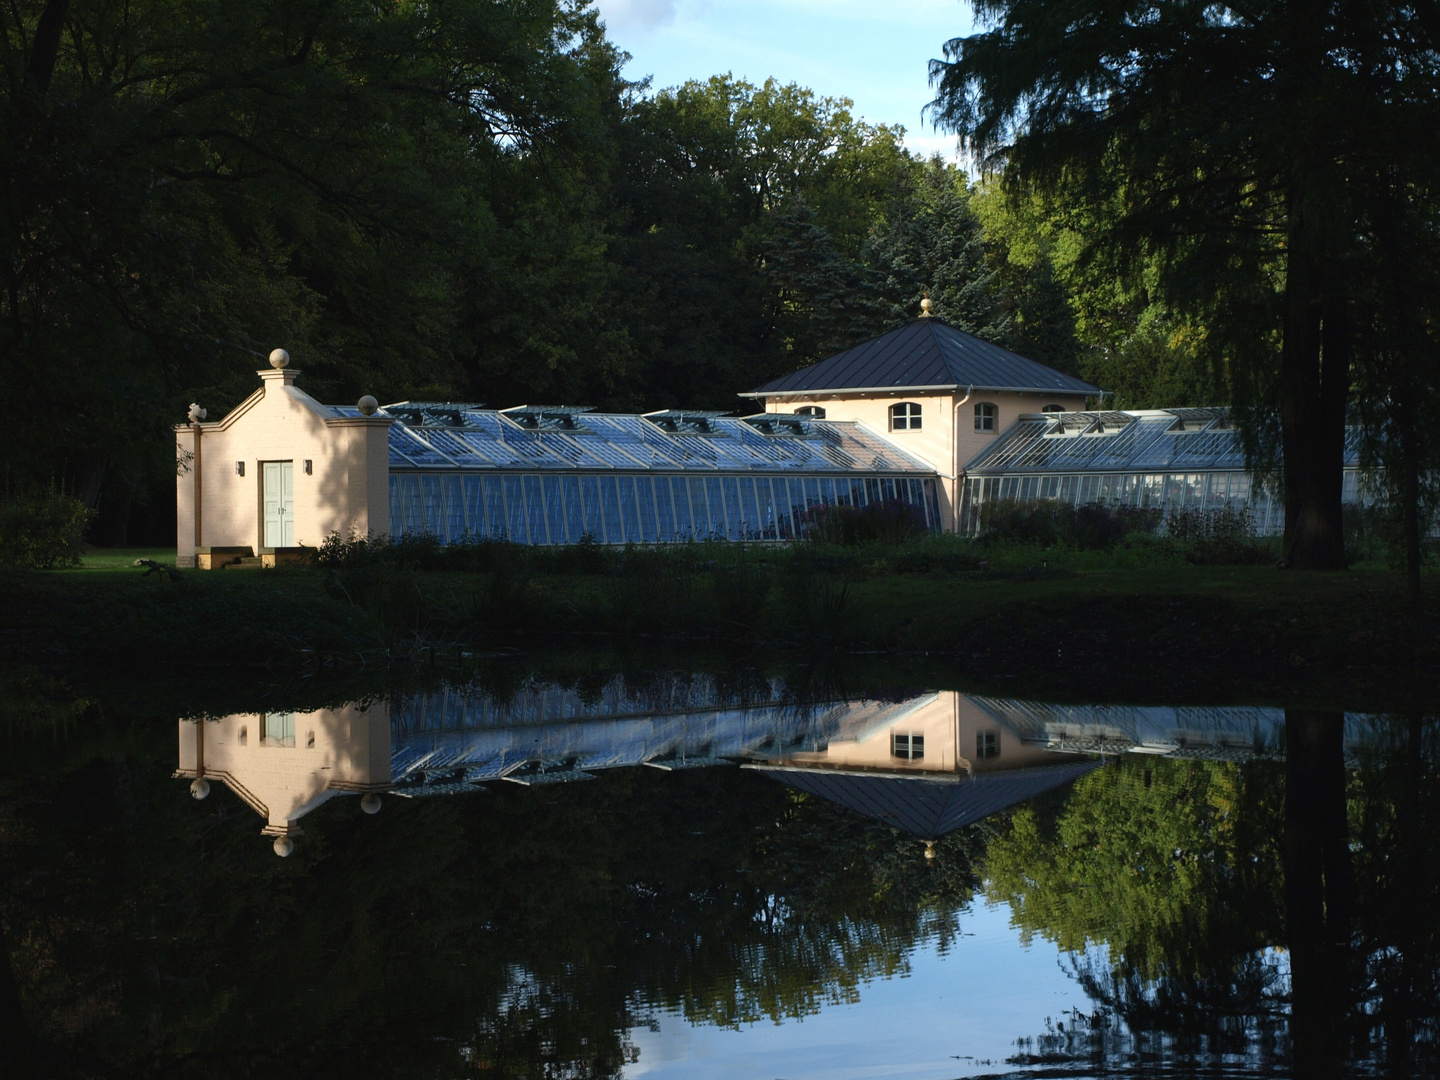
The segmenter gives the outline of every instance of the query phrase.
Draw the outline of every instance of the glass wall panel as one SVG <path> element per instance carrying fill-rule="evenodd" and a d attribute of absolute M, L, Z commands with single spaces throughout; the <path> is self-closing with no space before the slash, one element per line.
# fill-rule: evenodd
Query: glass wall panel
<path fill-rule="evenodd" d="M 938 498 L 938 483 L 933 479 L 926 479 L 922 482 L 926 495 L 927 521 L 931 528 L 936 529 L 942 528 L 942 523 Z"/>
<path fill-rule="evenodd" d="M 659 476 L 654 479 L 654 484 L 659 542 L 668 543 L 677 541 L 675 518 L 671 496 L 671 481 L 669 477 Z"/>
<path fill-rule="evenodd" d="M 546 509 L 543 488 L 539 475 L 525 475 L 523 479 L 523 483 L 526 507 L 526 520 L 531 544 L 545 544 L 549 542 L 546 526 Z"/>
<path fill-rule="evenodd" d="M 580 489 L 580 477 L 567 475 L 562 477 L 562 494 L 563 498 L 566 540 L 570 543 L 578 543 L 583 535 L 584 527 L 583 507 Z"/>
<path fill-rule="evenodd" d="M 618 478 L 619 502 L 626 543 L 637 543 L 641 540 L 635 482 L 636 478 L 632 475 L 622 475 Z"/>
<path fill-rule="evenodd" d="M 481 538 L 487 535 L 484 501 L 484 478 L 476 475 L 466 475 L 463 480 L 467 530 L 471 538 Z"/>
<path fill-rule="evenodd" d="M 681 541 L 694 539 L 696 530 L 692 515 L 687 481 L 686 477 L 672 477 L 670 481 L 671 493 L 675 516 L 676 538 Z"/>
<path fill-rule="evenodd" d="M 448 542 L 455 543 L 463 541 L 466 536 L 465 506 L 461 477 L 457 475 L 447 475 L 442 477 L 442 484 L 445 508 L 446 536 Z"/>
<path fill-rule="evenodd" d="M 1088 475 L 1080 478 L 1079 491 L 1077 499 L 1077 504 L 1089 504 L 1094 502 L 1096 498 L 1097 477 Z"/>
<path fill-rule="evenodd" d="M 780 540 L 779 510 L 775 499 L 771 479 L 761 476 L 754 481 L 761 525 L 761 535 L 764 540 Z"/>
<path fill-rule="evenodd" d="M 863 507 L 866 502 L 866 486 L 863 478 L 853 477 L 849 479 L 850 491 L 850 497 L 851 505 L 858 507 Z"/>
<path fill-rule="evenodd" d="M 895 482 L 893 478 L 886 478 L 881 481 L 881 485 L 882 498 L 888 501 L 896 499 L 896 495 Z"/>
<path fill-rule="evenodd" d="M 424 521 L 419 478 L 414 475 L 406 475 L 401 477 L 401 490 L 406 534 L 417 535 L 424 532 Z"/>
<path fill-rule="evenodd" d="M 727 537 L 732 541 L 744 540 L 745 518 L 741 510 L 737 477 L 727 476 L 722 478 L 722 489 L 727 521 Z"/>
<path fill-rule="evenodd" d="M 878 479 L 872 478 L 865 478 L 866 503 L 877 503 L 881 501 L 883 497 L 881 493 L 880 485 Z"/>
<path fill-rule="evenodd" d="M 821 497 L 822 503 L 832 506 L 838 505 L 838 501 L 836 489 L 836 484 L 833 478 L 826 477 L 820 479 Z"/>
<path fill-rule="evenodd" d="M 711 520 L 705 490 L 704 477 L 689 477 L 688 482 L 689 493 L 693 522 L 694 537 L 698 540 L 709 538 L 714 530 L 714 525 Z"/>
<path fill-rule="evenodd" d="M 756 481 L 750 477 L 744 477 L 740 479 L 740 496 L 745 519 L 747 523 L 747 539 L 761 539 L 763 535 L 763 524 L 766 518 L 761 514 L 756 492 Z"/>
<path fill-rule="evenodd" d="M 422 474 L 421 479 L 424 509 L 424 531 L 430 535 L 444 540 L 444 532 L 440 477 L 432 474 Z"/>
<path fill-rule="evenodd" d="M 792 539 L 795 535 L 795 526 L 789 491 L 789 482 L 787 478 L 778 477 L 770 479 L 774 502 L 779 539 L 784 540 Z"/>
<path fill-rule="evenodd" d="M 522 478 L 517 475 L 509 475 L 504 478 L 504 493 L 507 515 L 507 531 L 509 539 L 515 543 L 525 544 L 531 542 L 527 526 L 528 515 L 526 514 Z"/>
<path fill-rule="evenodd" d="M 717 539 L 725 537 L 726 533 L 724 502 L 719 477 L 706 477 L 705 482 L 707 503 L 709 511 L 712 537 Z"/>
<path fill-rule="evenodd" d="M 508 535 L 508 524 L 505 512 L 504 489 L 504 479 L 499 476 L 487 476 L 483 478 L 485 497 L 485 521 L 487 536 L 496 537 Z"/>
<path fill-rule="evenodd" d="M 393 540 L 403 535 L 404 527 L 399 477 L 392 473 L 389 477 L 390 523 L 390 534 Z"/>
<path fill-rule="evenodd" d="M 807 509 L 819 505 L 822 500 L 818 478 L 812 477 L 806 477 L 803 482 L 805 495 L 805 502 Z"/>
<path fill-rule="evenodd" d="M 599 478 L 588 475 L 581 478 L 581 492 L 583 503 L 583 532 L 599 542 L 604 542 L 605 535 L 601 507 Z"/>
<path fill-rule="evenodd" d="M 640 539 L 647 543 L 655 543 L 659 538 L 659 528 L 652 477 L 646 476 L 637 476 L 635 480 L 637 493 L 637 506 L 640 528 Z"/>
<path fill-rule="evenodd" d="M 1165 486 L 1165 478 L 1163 474 L 1146 474 L 1142 477 L 1144 506 L 1160 507 L 1163 503 Z"/>
<path fill-rule="evenodd" d="M 601 476 L 600 481 L 600 498 L 604 523 L 605 542 L 615 544 L 624 543 L 624 532 L 622 526 L 616 480 L 615 476 Z"/>

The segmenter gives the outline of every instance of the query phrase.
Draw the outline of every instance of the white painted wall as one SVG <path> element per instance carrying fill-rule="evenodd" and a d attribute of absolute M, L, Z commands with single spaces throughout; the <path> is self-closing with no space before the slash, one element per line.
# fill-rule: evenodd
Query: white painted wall
<path fill-rule="evenodd" d="M 930 391 L 902 394 L 870 393 L 853 395 L 840 391 L 799 396 L 773 397 L 765 399 L 766 413 L 794 413 L 806 406 L 817 405 L 825 409 L 825 419 L 857 421 L 931 465 L 940 476 L 942 516 L 954 529 L 957 467 L 962 478 L 965 464 L 983 450 L 1022 414 L 1038 412 L 1048 405 L 1061 405 L 1067 412 L 1085 409 L 1086 396 L 1048 393 L 994 392 L 976 390 L 963 405 L 964 393 Z M 922 406 L 922 429 L 890 431 L 890 406 L 903 402 L 916 402 Z M 998 410 L 994 432 L 975 431 L 974 406 L 983 402 L 994 404 Z"/>
<path fill-rule="evenodd" d="M 265 462 L 293 461 L 295 545 L 317 547 L 332 533 L 389 533 L 388 429 L 393 420 L 385 417 L 341 417 L 294 385 L 298 371 L 274 369 L 258 372 L 263 386 L 222 420 L 198 425 L 200 494 L 198 546 L 196 531 L 196 425 L 177 426 L 177 566 L 195 566 L 195 547 L 249 546 L 257 552 L 263 544 L 261 490 Z M 312 462 L 312 473 L 304 473 L 304 461 Z M 243 476 L 236 466 L 244 462 Z"/>

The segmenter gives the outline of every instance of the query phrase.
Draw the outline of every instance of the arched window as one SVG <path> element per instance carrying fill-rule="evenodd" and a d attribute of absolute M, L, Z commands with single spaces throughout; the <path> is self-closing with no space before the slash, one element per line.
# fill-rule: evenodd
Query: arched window
<path fill-rule="evenodd" d="M 825 408 L 818 406 L 810 405 L 800 407 L 795 410 L 795 415 L 804 416 L 820 419 L 825 418 L 826 414 Z"/>
<path fill-rule="evenodd" d="M 974 405 L 974 423 L 976 431 L 987 432 L 993 432 L 996 428 L 997 408 L 993 403 L 981 402 Z"/>
<path fill-rule="evenodd" d="M 913 402 L 902 402 L 891 406 L 889 410 L 890 424 L 890 430 L 894 431 L 907 430 L 917 430 L 921 428 L 921 405 Z"/>
<path fill-rule="evenodd" d="M 1047 404 L 1042 408 L 1042 412 L 1047 413 L 1066 412 L 1064 406 L 1057 404 Z"/>

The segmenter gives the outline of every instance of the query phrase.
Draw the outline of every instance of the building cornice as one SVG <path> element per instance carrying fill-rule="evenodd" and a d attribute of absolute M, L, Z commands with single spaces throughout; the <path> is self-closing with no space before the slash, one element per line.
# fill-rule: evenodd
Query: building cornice
<path fill-rule="evenodd" d="M 740 392 L 737 397 L 759 399 L 777 397 L 789 398 L 827 395 L 843 397 L 865 394 L 881 394 L 896 396 L 919 393 L 956 392 L 969 388 L 972 392 L 1013 393 L 1076 397 L 1107 396 L 1105 391 L 1092 392 L 1076 389 L 988 386 L 963 387 L 958 384 L 939 384 L 935 385 L 896 387 L 870 387 Z"/>

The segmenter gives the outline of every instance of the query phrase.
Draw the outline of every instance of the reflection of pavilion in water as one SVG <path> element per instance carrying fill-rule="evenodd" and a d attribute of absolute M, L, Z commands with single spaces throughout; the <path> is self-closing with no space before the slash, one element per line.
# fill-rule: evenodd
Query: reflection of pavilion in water
<path fill-rule="evenodd" d="M 1128 752 L 1235 760 L 1276 752 L 1284 725 L 1283 710 L 1240 707 L 1192 708 L 1069 706 L 934 692 L 894 701 L 866 700 L 804 704 L 786 700 L 778 683 L 747 700 L 733 701 L 708 677 L 661 680 L 637 692 L 614 679 L 593 696 L 555 687 L 531 688 L 504 699 L 457 690 L 308 712 L 239 714 L 179 725 L 179 777 L 190 778 L 197 799 L 208 795 L 210 779 L 223 782 L 262 817 L 279 853 L 289 854 L 302 817 L 335 795 L 360 793 L 366 812 L 379 810 L 378 792 L 414 797 L 482 790 L 487 783 L 546 784 L 590 779 L 597 770 L 632 765 L 671 769 L 741 762 L 788 784 L 930 840 L 1065 783 L 1099 765 L 1097 754 Z M 1347 750 L 1362 737 L 1363 717 L 1347 719 Z"/>

